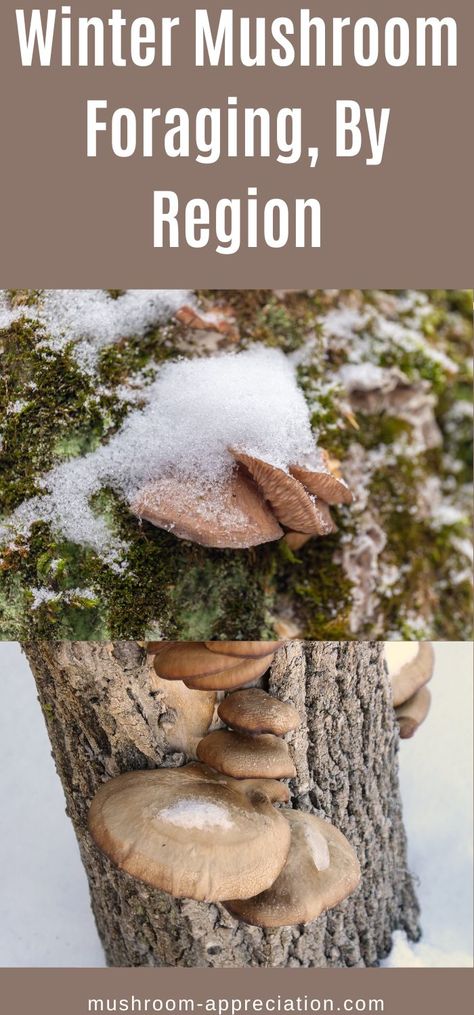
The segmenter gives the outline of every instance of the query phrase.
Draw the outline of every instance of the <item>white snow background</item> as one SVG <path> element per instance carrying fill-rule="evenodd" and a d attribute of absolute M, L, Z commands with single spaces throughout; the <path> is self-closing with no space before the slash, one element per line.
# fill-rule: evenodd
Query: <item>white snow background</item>
<path fill-rule="evenodd" d="M 105 962 L 89 905 L 88 888 L 71 823 L 66 816 L 63 793 L 50 754 L 50 748 L 32 676 L 17 644 L 0 643 L 0 808 L 3 820 L 0 842 L 0 966 L 102 967 Z M 417 889 L 422 908 L 423 939 L 416 945 L 408 943 L 404 934 L 397 932 L 387 966 L 471 966 L 472 960 L 472 643 L 436 643 L 436 669 L 432 683 L 433 705 L 429 717 L 414 739 L 400 744 L 401 779 L 405 821 L 409 843 L 409 865 L 417 880 Z"/>

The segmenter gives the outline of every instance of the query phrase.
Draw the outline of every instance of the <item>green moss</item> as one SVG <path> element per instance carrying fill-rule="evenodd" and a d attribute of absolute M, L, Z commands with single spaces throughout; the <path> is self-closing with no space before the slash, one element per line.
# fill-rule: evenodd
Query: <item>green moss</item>
<path fill-rule="evenodd" d="M 140 371 L 142 380 L 154 380 L 156 364 L 175 357 L 177 352 L 176 345 L 179 328 L 172 323 L 161 328 L 153 330 L 143 337 L 136 338 L 131 337 L 103 348 L 100 354 L 97 367 L 97 371 L 100 383 L 114 388 L 126 382 L 130 376 Z"/>
<path fill-rule="evenodd" d="M 472 588 L 469 580 L 453 583 L 452 575 L 466 570 L 466 566 L 452 541 L 453 537 L 466 538 L 466 526 L 462 523 L 434 528 L 429 519 L 420 519 L 417 507 L 417 490 L 432 471 L 423 472 L 423 463 L 411 461 L 408 457 L 398 458 L 396 463 L 375 474 L 371 482 L 371 494 L 383 519 L 383 526 L 388 540 L 382 555 L 383 562 L 399 570 L 399 579 L 386 594 L 380 594 L 380 606 L 385 630 L 401 630 L 402 634 L 411 630 L 409 617 L 415 615 L 425 622 L 430 637 L 450 639 L 472 638 Z M 446 590 L 449 590 L 449 610 L 446 610 Z M 371 632 L 369 626 L 364 633 L 369 636 Z"/>
<path fill-rule="evenodd" d="M 310 296 L 301 292 L 289 293 L 283 302 L 276 297 L 272 290 L 202 290 L 199 294 L 205 308 L 209 303 L 213 306 L 226 305 L 232 307 L 235 314 L 239 333 L 243 342 L 259 342 L 272 347 L 277 347 L 288 353 L 296 350 L 304 343 L 310 330 L 319 331 L 317 316 L 321 309 L 322 303 L 317 294 Z"/>
<path fill-rule="evenodd" d="M 2 417 L 2 467 L 0 477 L 0 500 L 5 511 L 10 512 L 22 501 L 37 493 L 37 478 L 62 457 L 64 447 L 66 457 L 74 451 L 68 443 L 76 441 L 78 452 L 97 443 L 123 416 L 123 411 L 116 406 L 112 395 L 96 395 L 96 383 L 87 375 L 82 373 L 71 355 L 70 349 L 55 353 L 42 345 L 42 336 L 34 325 L 18 320 L 2 337 L 2 378 L 0 384 L 0 413 Z"/>

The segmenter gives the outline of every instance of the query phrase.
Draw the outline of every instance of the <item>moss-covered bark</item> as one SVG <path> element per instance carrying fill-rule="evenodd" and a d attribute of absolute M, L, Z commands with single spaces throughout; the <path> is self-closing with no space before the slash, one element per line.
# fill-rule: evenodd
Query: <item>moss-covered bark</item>
<path fill-rule="evenodd" d="M 305 393 L 318 441 L 339 459 L 356 496 L 354 506 L 337 510 L 338 535 L 310 542 L 295 556 L 280 542 L 248 551 L 212 551 L 195 546 L 145 524 L 141 528 L 115 492 L 103 490 L 95 505 L 106 514 L 114 533 L 129 543 L 119 574 L 105 559 L 85 547 L 60 540 L 46 523 L 36 522 L 29 535 L 8 540 L 1 551 L 0 630 L 2 638 L 124 638 L 158 634 L 176 639 L 266 637 L 279 630 L 315 638 L 411 637 L 462 638 L 471 636 L 471 585 L 467 555 L 470 529 L 470 485 L 472 473 L 471 298 L 469 292 L 439 291 L 424 294 L 359 291 L 274 292 L 257 290 L 198 293 L 204 307 L 230 307 L 236 321 L 228 335 L 187 329 L 172 322 L 140 339 L 128 338 L 102 349 L 92 375 L 79 368 L 72 343 L 56 350 L 32 323 L 20 318 L 0 335 L 3 369 L 0 398 L 2 452 L 0 490 L 3 517 L 37 491 L 40 478 L 50 466 L 90 450 L 107 441 L 138 402 L 128 402 L 123 389 L 145 388 L 162 360 L 178 355 L 206 355 L 222 348 L 242 348 L 256 341 L 279 347 L 296 358 L 299 381 Z M 384 391 L 350 389 L 341 382 L 340 367 L 358 360 L 384 370 L 393 383 Z M 19 306 L 41 300 L 41 294 L 21 291 L 10 295 Z M 448 590 L 451 609 L 443 608 Z"/>
<path fill-rule="evenodd" d="M 109 965 L 190 966 L 373 966 L 390 951 L 393 931 L 403 929 L 414 941 L 419 937 L 418 908 L 407 863 L 397 772 L 398 733 L 380 643 L 293 643 L 278 651 L 269 674 L 262 681 L 272 693 L 295 704 L 301 718 L 301 727 L 287 738 L 298 775 L 290 782 L 291 806 L 329 818 L 351 841 L 362 867 L 362 884 L 351 897 L 309 925 L 263 931 L 233 919 L 222 905 L 175 899 L 118 871 L 96 848 L 87 829 L 87 807 L 101 782 L 124 771 L 182 764 L 189 756 L 172 750 L 174 713 L 166 705 L 166 689 L 152 690 L 146 653 L 135 643 L 98 644 L 66 642 L 58 644 L 49 642 L 26 645 L 63 787 L 90 884 L 92 904 Z"/>

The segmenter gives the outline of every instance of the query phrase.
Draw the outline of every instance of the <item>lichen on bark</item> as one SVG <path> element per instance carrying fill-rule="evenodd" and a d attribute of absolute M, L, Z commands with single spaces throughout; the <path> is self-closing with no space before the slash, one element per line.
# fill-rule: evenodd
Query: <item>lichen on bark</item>
<path fill-rule="evenodd" d="M 237 922 L 222 905 L 175 899 L 120 872 L 96 848 L 87 829 L 87 811 L 93 795 L 103 781 L 125 771 L 183 764 L 190 756 L 169 748 L 175 714 L 166 706 L 166 690 L 152 688 L 149 660 L 139 643 L 27 643 L 25 649 L 33 671 L 56 763 L 90 885 L 92 905 L 109 965 L 202 966 L 375 966 L 390 950 L 393 931 L 402 928 L 413 941 L 419 937 L 418 907 L 407 862 L 397 770 L 398 735 L 381 643 L 292 643 L 277 652 L 269 674 L 262 682 L 270 692 L 296 705 L 302 721 L 298 730 L 287 737 L 298 775 L 290 782 L 291 806 L 327 817 L 346 835 L 357 853 L 362 869 L 362 884 L 350 898 L 309 925 L 264 930 Z"/>
<path fill-rule="evenodd" d="M 103 489 L 95 502 L 117 537 L 128 544 L 118 572 L 97 552 L 59 538 L 45 522 L 36 521 L 29 535 L 6 541 L 1 555 L 0 632 L 4 638 L 120 638 L 159 635 L 171 638 L 265 638 L 282 630 L 314 638 L 413 637 L 460 639 L 472 635 L 472 591 L 469 561 L 472 461 L 472 395 L 471 384 L 472 294 L 463 291 L 409 292 L 352 291 L 274 292 L 266 290 L 205 291 L 196 295 L 203 308 L 234 315 L 228 333 L 199 330 L 171 321 L 139 338 L 125 338 L 101 349 L 92 375 L 78 365 L 72 342 L 55 349 L 33 324 L 20 316 L 0 336 L 4 369 L 0 393 L 2 452 L 0 489 L 3 517 L 36 492 L 42 475 L 53 464 L 78 457 L 107 441 L 134 408 L 164 359 L 244 348 L 257 341 L 280 348 L 293 358 L 319 443 L 339 459 L 356 496 L 353 507 L 337 509 L 338 534 L 322 539 L 314 539 L 294 555 L 280 541 L 247 551 L 208 550 L 183 541 L 145 523 L 140 527 L 116 492 Z M 18 291 L 8 294 L 18 308 L 41 299 L 41 292 Z M 449 613 L 444 608 L 447 589 L 450 597 Z"/>

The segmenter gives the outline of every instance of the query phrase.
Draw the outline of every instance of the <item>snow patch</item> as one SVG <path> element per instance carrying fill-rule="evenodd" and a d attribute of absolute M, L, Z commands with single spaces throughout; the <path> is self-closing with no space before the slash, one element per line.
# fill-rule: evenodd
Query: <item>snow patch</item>
<path fill-rule="evenodd" d="M 39 481 L 45 493 L 24 502 L 15 511 L 0 535 L 26 534 L 36 520 L 46 521 L 64 538 L 114 556 L 120 545 L 114 541 L 105 519 L 91 509 L 90 498 L 107 485 L 131 504 L 138 492 L 149 483 L 159 478 L 177 477 L 197 484 L 205 500 L 210 486 L 215 494 L 230 476 L 234 463 L 228 448 L 235 447 L 284 469 L 316 452 L 308 409 L 291 364 L 280 350 L 255 346 L 244 352 L 218 355 L 204 360 L 184 360 L 164 365 L 156 381 L 147 389 L 145 407 L 132 411 L 119 432 L 107 443 L 88 455 L 61 463 Z"/>
<path fill-rule="evenodd" d="M 305 824 L 304 829 L 304 836 L 310 852 L 312 859 L 317 870 L 323 871 L 329 868 L 330 864 L 330 859 L 328 843 L 322 834 L 318 830 L 311 826 Z"/>
<path fill-rule="evenodd" d="M 203 830 L 211 828 L 217 828 L 228 830 L 232 828 L 233 824 L 225 807 L 209 802 L 190 798 L 181 800 L 158 812 L 158 818 L 178 827 Z"/>
<path fill-rule="evenodd" d="M 383 388 L 387 383 L 387 374 L 389 378 L 391 372 L 375 364 L 365 362 L 358 364 L 346 364 L 341 367 L 339 371 L 339 376 L 342 383 L 349 392 L 354 390 L 363 391 L 369 391 L 373 389 Z"/>
<path fill-rule="evenodd" d="M 5 291 L 0 292 L 0 327 L 6 327 L 13 321 L 21 317 L 39 324 L 44 332 L 44 344 L 58 352 L 71 342 L 74 346 L 74 355 L 81 367 L 88 371 L 93 370 L 99 351 L 104 347 L 126 337 L 142 336 L 153 327 L 165 322 L 184 304 L 194 304 L 193 295 L 187 290 L 129 289 L 115 299 L 104 289 L 49 289 L 42 292 L 36 305 L 11 308 Z"/>
<path fill-rule="evenodd" d="M 0 330 L 10 327 L 12 323 L 25 315 L 25 307 L 12 307 L 8 298 L 6 291 L 0 289 Z"/>
<path fill-rule="evenodd" d="M 428 944 L 423 941 L 416 943 L 409 942 L 404 931 L 396 931 L 393 935 L 393 946 L 390 954 L 383 964 L 387 968 L 431 968 L 435 967 L 448 968 L 473 967 L 473 957 L 467 952 L 457 950 L 445 949 Z"/>
<path fill-rule="evenodd" d="M 31 591 L 33 598 L 30 609 L 33 611 L 39 608 L 44 604 L 50 602 L 57 602 L 70 603 L 77 600 L 88 600 L 96 601 L 96 595 L 91 589 L 85 588 L 79 588 L 64 590 L 56 592 L 45 587 L 37 588 L 32 587 Z"/>

